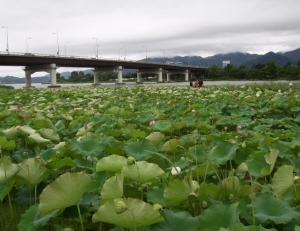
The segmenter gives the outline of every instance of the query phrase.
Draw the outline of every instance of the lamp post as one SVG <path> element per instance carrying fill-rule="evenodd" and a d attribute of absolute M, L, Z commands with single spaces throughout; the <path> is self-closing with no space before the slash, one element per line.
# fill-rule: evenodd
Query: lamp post
<path fill-rule="evenodd" d="M 126 59 L 126 49 L 125 42 L 123 42 L 124 46 L 124 59 Z"/>
<path fill-rule="evenodd" d="M 165 50 L 164 49 L 160 49 L 164 52 L 164 64 L 165 62 Z"/>
<path fill-rule="evenodd" d="M 65 42 L 64 50 L 65 54 L 66 57 L 66 44 L 70 42 Z"/>
<path fill-rule="evenodd" d="M 28 40 L 32 38 L 27 38 L 26 41 L 26 53 L 28 53 Z"/>
<path fill-rule="evenodd" d="M 146 62 L 147 60 L 147 46 L 141 46 L 144 47 L 146 48 Z"/>
<path fill-rule="evenodd" d="M 6 48 L 7 46 L 6 50 L 9 54 L 9 48 L 8 35 L 8 27 L 6 26 L 2 26 L 2 28 L 6 28 L 7 37 L 7 41 Z"/>
<path fill-rule="evenodd" d="M 52 33 L 57 35 L 57 46 L 58 50 L 57 51 L 57 55 L 59 55 L 59 46 L 58 37 L 58 33 Z"/>
<path fill-rule="evenodd" d="M 96 57 L 98 60 L 98 45 L 97 38 L 91 38 L 96 40 L 96 44 L 97 50 Z"/>

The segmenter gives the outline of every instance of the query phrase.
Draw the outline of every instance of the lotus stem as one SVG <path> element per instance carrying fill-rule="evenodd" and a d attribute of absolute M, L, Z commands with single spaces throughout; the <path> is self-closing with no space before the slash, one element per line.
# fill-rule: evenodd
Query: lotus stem
<path fill-rule="evenodd" d="M 253 195 L 254 191 L 253 190 L 253 180 L 251 174 L 250 175 L 251 186 L 252 198 L 251 199 L 252 203 L 251 201 L 252 211 L 252 220 L 254 227 L 255 225 L 255 219 L 254 212 L 255 214 L 254 207 L 254 201 L 253 197 L 254 199 Z"/>
<path fill-rule="evenodd" d="M 81 230 L 84 231 L 83 223 L 82 218 L 80 211 L 80 208 L 78 204 L 77 203 L 77 207 L 80 220 L 81 226 Z"/>
<path fill-rule="evenodd" d="M 128 209 L 131 213 L 133 217 L 134 223 L 134 231 L 136 231 L 136 220 L 133 212 L 131 212 L 133 211 L 127 208 L 127 211 Z"/>

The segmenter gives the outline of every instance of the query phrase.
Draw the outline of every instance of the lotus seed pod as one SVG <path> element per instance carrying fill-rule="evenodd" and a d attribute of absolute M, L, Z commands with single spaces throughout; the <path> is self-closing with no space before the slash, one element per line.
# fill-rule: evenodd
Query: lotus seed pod
<path fill-rule="evenodd" d="M 126 205 L 123 201 L 119 199 L 115 199 L 114 201 L 115 205 L 115 211 L 117 214 L 121 214 L 127 209 Z"/>
<path fill-rule="evenodd" d="M 159 204 L 154 204 L 153 207 L 153 209 L 158 211 L 162 210 L 162 206 Z"/>
<path fill-rule="evenodd" d="M 202 204 L 202 208 L 205 209 L 208 207 L 207 201 L 203 201 Z"/>
<path fill-rule="evenodd" d="M 132 165 L 135 164 L 135 159 L 132 157 L 128 157 L 127 159 L 127 163 L 128 165 Z"/>

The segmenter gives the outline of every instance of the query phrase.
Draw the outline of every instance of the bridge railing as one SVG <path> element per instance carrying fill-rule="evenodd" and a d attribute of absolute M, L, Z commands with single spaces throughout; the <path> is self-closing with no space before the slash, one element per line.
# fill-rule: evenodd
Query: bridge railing
<path fill-rule="evenodd" d="M 0 51 L 0 56 L 8 56 L 6 55 L 13 56 L 19 56 L 36 57 L 55 58 L 77 59 L 90 60 L 97 60 L 101 61 L 102 60 L 116 62 L 123 62 L 136 63 L 155 64 L 161 64 L 176 67 L 188 67 L 186 68 L 193 67 L 204 68 L 204 67 L 189 65 L 180 65 L 165 63 L 158 62 L 152 61 L 136 60 L 124 59 L 106 58 L 100 57 L 96 58 L 93 56 L 87 56 L 67 55 L 47 54 L 34 53 L 30 53 L 10 52 L 6 52 Z"/>

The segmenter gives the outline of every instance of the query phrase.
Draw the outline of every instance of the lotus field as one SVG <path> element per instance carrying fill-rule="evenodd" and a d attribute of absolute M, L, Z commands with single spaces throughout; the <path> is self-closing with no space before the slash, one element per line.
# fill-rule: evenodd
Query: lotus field
<path fill-rule="evenodd" d="M 295 85 L 293 90 L 281 85 L 212 86 L 193 90 L 186 86 L 132 87 L 88 87 L 52 89 L 21 89 L 17 90 L 1 89 L 0 108 L 0 230 L 38 231 L 42 230 L 61 231 L 65 230 L 140 231 L 261 231 L 269 230 L 300 231 L 300 92 Z"/>

